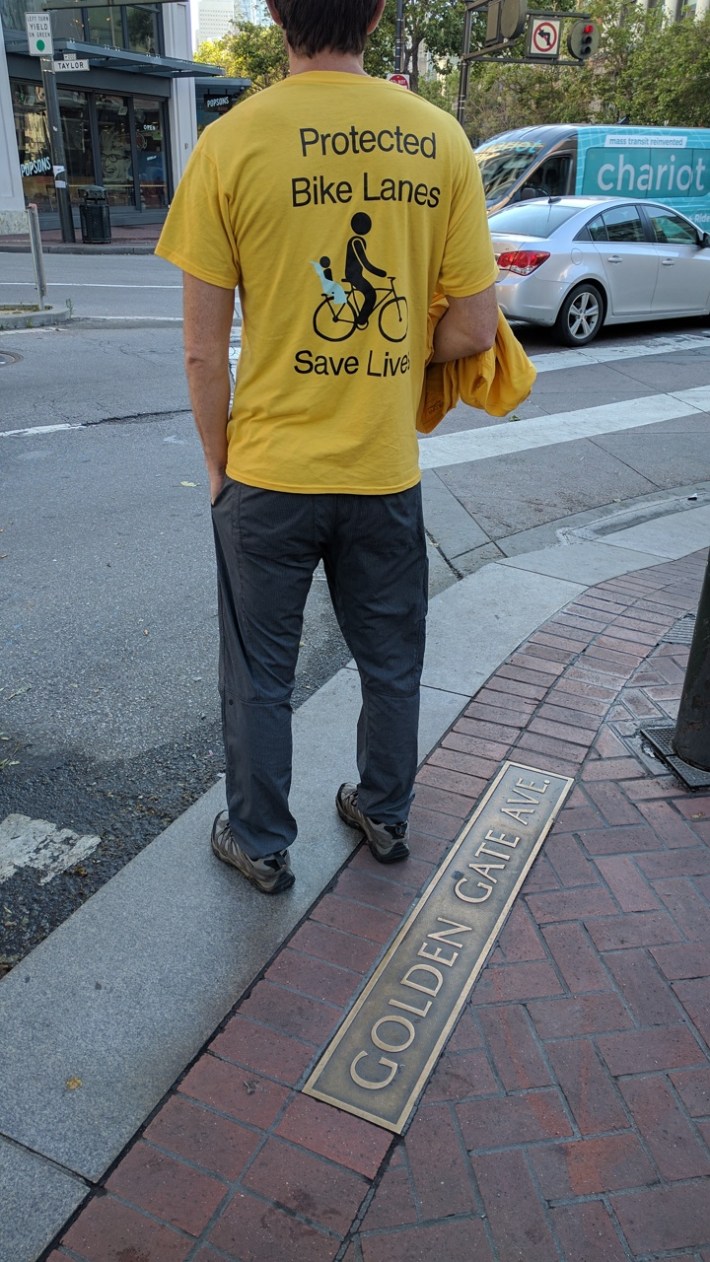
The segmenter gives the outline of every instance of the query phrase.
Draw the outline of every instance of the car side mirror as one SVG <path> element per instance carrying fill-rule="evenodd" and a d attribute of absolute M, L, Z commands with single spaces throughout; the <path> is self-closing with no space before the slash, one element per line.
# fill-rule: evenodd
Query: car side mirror
<path fill-rule="evenodd" d="M 710 248 L 710 233 L 706 232 L 702 232 L 701 237 L 700 244 L 701 248 Z"/>

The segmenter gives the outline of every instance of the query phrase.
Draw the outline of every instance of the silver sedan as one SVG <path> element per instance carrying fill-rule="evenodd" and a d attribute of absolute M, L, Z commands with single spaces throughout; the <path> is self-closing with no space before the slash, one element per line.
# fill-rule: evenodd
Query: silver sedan
<path fill-rule="evenodd" d="M 488 219 L 500 274 L 496 286 L 499 305 L 508 318 L 555 328 L 560 341 L 573 347 L 588 344 L 604 325 L 710 314 L 710 236 L 677 211 L 659 203 L 622 198 L 583 197 L 554 197 L 533 199 L 510 205 Z"/>

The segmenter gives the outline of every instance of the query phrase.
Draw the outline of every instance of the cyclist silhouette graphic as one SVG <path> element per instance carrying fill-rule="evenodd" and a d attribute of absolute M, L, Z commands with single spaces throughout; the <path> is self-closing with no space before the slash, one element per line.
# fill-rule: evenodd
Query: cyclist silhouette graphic
<path fill-rule="evenodd" d="M 387 277 L 387 272 L 374 265 L 367 259 L 365 237 L 372 227 L 372 221 L 367 213 L 359 212 L 351 218 L 351 227 L 355 235 L 348 241 L 345 264 L 345 277 L 356 291 L 362 294 L 364 300 L 356 322 L 358 328 L 365 328 L 377 302 L 376 290 L 362 273 L 366 271 L 377 277 Z"/>

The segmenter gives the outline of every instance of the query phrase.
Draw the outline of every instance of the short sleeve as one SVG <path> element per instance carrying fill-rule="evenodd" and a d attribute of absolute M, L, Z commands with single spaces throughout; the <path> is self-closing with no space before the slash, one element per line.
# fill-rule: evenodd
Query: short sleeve
<path fill-rule="evenodd" d="M 452 143 L 454 172 L 452 203 L 438 287 L 441 292 L 452 297 L 468 297 L 485 289 L 495 281 L 498 272 L 489 231 L 484 191 L 478 166 L 465 134 L 460 128 Z"/>
<path fill-rule="evenodd" d="M 201 140 L 195 148 L 178 186 L 155 251 L 159 255 L 191 275 L 210 284 L 229 289 L 235 288 L 240 278 L 239 255 L 232 222 L 230 198 L 222 185 L 216 163 Z"/>

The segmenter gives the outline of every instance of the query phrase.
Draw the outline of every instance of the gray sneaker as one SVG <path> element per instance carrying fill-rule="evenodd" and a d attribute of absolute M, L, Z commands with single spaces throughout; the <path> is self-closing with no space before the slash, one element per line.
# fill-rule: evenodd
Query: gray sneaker
<path fill-rule="evenodd" d="M 391 825 L 378 822 L 365 815 L 357 806 L 357 787 L 351 784 L 345 783 L 340 786 L 336 796 L 336 807 L 341 819 L 350 827 L 357 829 L 364 834 L 373 857 L 382 863 L 392 863 L 404 860 L 409 857 L 408 836 L 408 823 L 404 821 Z"/>
<path fill-rule="evenodd" d="M 280 893 L 292 887 L 295 881 L 287 849 L 260 859 L 251 859 L 239 845 L 232 834 L 226 811 L 218 814 L 214 821 L 211 838 L 212 850 L 218 858 L 234 867 L 262 892 L 268 894 Z"/>

